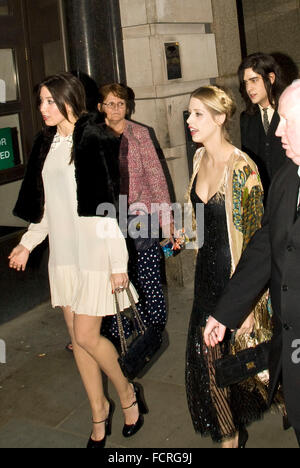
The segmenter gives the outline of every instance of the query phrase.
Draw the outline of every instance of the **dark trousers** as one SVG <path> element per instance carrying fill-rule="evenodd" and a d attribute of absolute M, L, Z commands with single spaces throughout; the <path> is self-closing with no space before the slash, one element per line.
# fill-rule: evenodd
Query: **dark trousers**
<path fill-rule="evenodd" d="M 298 441 L 299 446 L 300 448 L 300 429 L 298 429 L 294 428 L 296 436 Z"/>

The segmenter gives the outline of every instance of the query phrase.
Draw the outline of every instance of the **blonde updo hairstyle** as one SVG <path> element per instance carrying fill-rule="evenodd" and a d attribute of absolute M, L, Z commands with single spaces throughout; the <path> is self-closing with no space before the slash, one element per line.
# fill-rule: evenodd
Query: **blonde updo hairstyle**
<path fill-rule="evenodd" d="M 204 86 L 197 89 L 192 93 L 191 98 L 195 98 L 200 100 L 207 108 L 208 110 L 214 117 L 222 115 L 225 115 L 225 119 L 222 128 L 225 137 L 230 143 L 230 139 L 228 130 L 230 122 L 236 110 L 236 105 L 233 99 L 228 90 L 226 90 L 222 87 L 210 85 L 211 86 Z"/>

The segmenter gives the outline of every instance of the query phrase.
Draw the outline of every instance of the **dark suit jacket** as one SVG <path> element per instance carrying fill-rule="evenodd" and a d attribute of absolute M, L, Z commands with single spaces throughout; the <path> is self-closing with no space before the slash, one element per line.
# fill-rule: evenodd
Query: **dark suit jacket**
<path fill-rule="evenodd" d="M 270 403 L 273 397 L 282 372 L 283 385 L 289 419 L 291 424 L 296 428 L 300 428 L 300 365 L 297 361 L 300 355 L 300 217 L 295 221 L 299 186 L 298 167 L 288 159 L 282 168 L 275 177 L 270 188 L 266 212 L 264 216 L 261 229 L 256 232 L 242 256 L 239 265 L 218 305 L 214 316 L 217 320 L 231 329 L 236 328 L 245 319 L 259 294 L 270 281 L 270 291 L 274 316 L 274 335 L 272 341 L 270 357 Z"/>
<path fill-rule="evenodd" d="M 254 161 L 258 167 L 259 171 L 261 177 L 266 200 L 271 181 L 278 170 L 284 163 L 286 159 L 284 151 L 282 147 L 280 138 L 276 137 L 275 134 L 280 119 L 276 110 L 270 123 L 270 127 L 267 136 L 265 133 L 262 122 L 261 114 L 258 105 L 257 110 L 253 115 L 243 112 L 240 119 L 241 133 L 241 138 L 242 150 L 248 154 Z"/>

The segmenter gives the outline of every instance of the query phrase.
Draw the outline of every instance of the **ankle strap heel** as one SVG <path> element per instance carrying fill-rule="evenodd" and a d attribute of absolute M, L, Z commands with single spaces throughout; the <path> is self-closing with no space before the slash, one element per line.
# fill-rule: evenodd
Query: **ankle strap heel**
<path fill-rule="evenodd" d="M 144 397 L 142 394 L 142 388 L 139 384 L 133 383 L 133 387 L 134 393 L 136 399 L 130 406 L 121 408 L 124 410 L 127 410 L 137 405 L 138 405 L 139 415 L 138 419 L 135 424 L 129 425 L 124 424 L 123 431 L 123 436 L 127 438 L 132 436 L 140 430 L 144 423 L 144 419 L 142 415 L 148 413 L 149 411 L 146 404 Z"/>
<path fill-rule="evenodd" d="M 114 402 L 110 401 L 109 413 L 107 418 L 104 420 L 100 421 L 96 421 L 92 420 L 92 423 L 96 425 L 100 424 L 105 423 L 105 435 L 103 439 L 99 441 L 95 441 L 91 438 L 92 434 L 91 435 L 87 445 L 87 448 L 104 448 L 105 446 L 106 441 L 106 437 L 111 435 L 112 422 L 112 418 L 115 407 Z"/>

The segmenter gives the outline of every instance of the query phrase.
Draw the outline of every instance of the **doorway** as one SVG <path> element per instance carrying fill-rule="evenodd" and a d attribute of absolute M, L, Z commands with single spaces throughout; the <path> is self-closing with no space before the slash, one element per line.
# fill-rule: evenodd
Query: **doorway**
<path fill-rule="evenodd" d="M 66 70 L 62 40 L 61 27 L 60 0 L 0 0 L 0 162 L 0 238 L 1 236 L 1 226 L 6 227 L 13 223 L 13 218 L 10 211 L 16 199 L 20 183 L 15 183 L 23 178 L 26 165 L 35 134 L 41 129 L 41 120 L 36 108 L 36 101 L 33 89 L 46 75 Z"/>
<path fill-rule="evenodd" d="M 40 245 L 31 256 L 26 272 L 21 274 L 9 269 L 7 258 L 11 250 L 20 240 L 22 234 L 26 228 L 26 223 L 11 214 L 18 195 L 35 134 L 41 129 L 41 120 L 36 108 L 36 101 L 33 89 L 46 75 L 66 70 L 61 29 L 61 0 L 0 0 L 0 291 L 0 323 L 8 320 L 49 299 L 49 290 L 47 270 L 48 256 L 47 244 Z"/>

